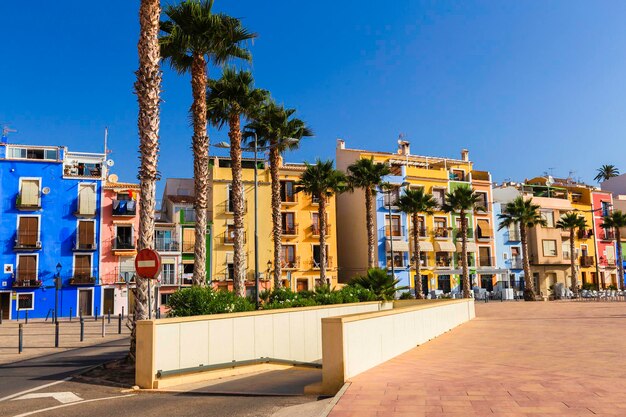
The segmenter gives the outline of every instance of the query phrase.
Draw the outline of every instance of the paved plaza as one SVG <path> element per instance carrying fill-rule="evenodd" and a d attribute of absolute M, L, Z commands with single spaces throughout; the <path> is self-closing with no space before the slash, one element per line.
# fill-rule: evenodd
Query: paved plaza
<path fill-rule="evenodd" d="M 492 302 L 476 305 L 477 318 L 432 341 L 356 377 L 331 413 L 329 417 L 434 416 L 626 416 L 626 360 L 626 303 L 622 302 Z"/>

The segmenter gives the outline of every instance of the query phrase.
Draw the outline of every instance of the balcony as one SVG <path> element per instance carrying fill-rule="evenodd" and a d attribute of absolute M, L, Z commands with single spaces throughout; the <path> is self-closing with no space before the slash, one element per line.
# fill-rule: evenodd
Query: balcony
<path fill-rule="evenodd" d="M 603 240 L 609 241 L 611 240 L 615 240 L 616 236 L 615 231 L 610 229 L 605 229 L 600 232 L 600 239 Z"/>
<path fill-rule="evenodd" d="M 162 286 L 177 286 L 178 282 L 177 278 L 173 272 L 172 270 L 171 273 L 162 273 L 160 277 L 160 282 Z"/>
<path fill-rule="evenodd" d="M 281 265 L 282 269 L 287 270 L 296 270 L 300 268 L 300 258 L 301 257 L 297 256 L 295 258 L 286 260 L 281 260 Z"/>
<path fill-rule="evenodd" d="M 106 278 L 106 283 L 115 283 L 120 284 L 133 283 L 135 282 L 136 274 L 134 267 L 115 267 L 113 271 L 107 273 Z"/>
<path fill-rule="evenodd" d="M 233 209 L 233 205 L 231 201 L 226 201 L 222 203 L 222 208 L 225 213 L 232 214 L 234 213 Z M 248 212 L 248 201 L 244 199 L 244 214 Z"/>
<path fill-rule="evenodd" d="M 468 265 L 466 266 L 471 267 L 476 267 L 476 264 L 475 257 L 471 255 L 468 253 L 467 259 Z M 461 254 L 457 254 L 456 257 L 457 264 L 460 268 L 461 266 Z"/>
<path fill-rule="evenodd" d="M 290 195 L 286 195 L 281 192 L 281 204 L 284 205 L 294 205 L 298 203 L 298 194 L 294 193 Z"/>
<path fill-rule="evenodd" d="M 397 225 L 392 225 L 391 230 L 388 225 L 386 225 L 379 229 L 379 239 L 384 239 L 382 238 L 388 239 L 390 238 L 396 240 L 406 240 L 407 235 L 407 231 L 405 227 Z"/>
<path fill-rule="evenodd" d="M 41 202 L 41 197 L 38 195 L 34 198 L 29 201 L 23 198 L 21 194 L 17 194 L 15 206 L 17 210 L 24 211 L 34 211 L 42 209 Z"/>
<path fill-rule="evenodd" d="M 523 259 L 520 257 L 512 257 L 509 261 L 509 268 L 512 269 L 523 269 Z"/>
<path fill-rule="evenodd" d="M 175 240 L 168 238 L 155 238 L 155 250 L 163 252 L 177 252 L 179 249 L 179 242 Z"/>
<path fill-rule="evenodd" d="M 312 269 L 320 269 L 321 265 L 319 257 L 313 257 L 311 260 L 311 265 Z M 327 257 L 326 262 L 326 268 L 328 268 L 332 267 L 332 257 Z"/>
<path fill-rule="evenodd" d="M 418 237 L 421 238 L 427 238 L 428 236 L 428 229 L 425 227 L 420 227 L 418 230 Z M 411 238 L 413 234 L 413 228 L 411 227 L 409 231 L 409 234 Z"/>
<path fill-rule="evenodd" d="M 234 230 L 232 231 L 228 231 L 224 233 L 223 238 L 223 244 L 226 245 L 234 245 L 235 241 Z M 243 231 L 243 235 L 244 243 L 248 242 L 247 241 L 247 236 L 246 231 Z"/>
<path fill-rule="evenodd" d="M 33 251 L 40 250 L 42 247 L 41 241 L 37 240 L 39 236 L 37 232 L 23 232 L 17 231 L 15 241 L 13 249 L 16 251 Z"/>
<path fill-rule="evenodd" d="M 582 267 L 590 267 L 594 265 L 594 258 L 591 256 L 580 256 L 580 260 L 579 260 L 581 268 Z"/>
<path fill-rule="evenodd" d="M 21 279 L 19 278 L 14 281 L 13 282 L 12 287 L 15 288 L 37 288 L 41 286 L 42 285 L 42 281 L 35 279 Z M 18 275 L 19 277 L 19 273 L 18 271 Z"/>
<path fill-rule="evenodd" d="M 75 251 L 94 251 L 97 249 L 97 245 L 95 241 L 93 242 L 84 242 L 79 240 L 75 240 L 73 241 L 72 250 Z"/>
<path fill-rule="evenodd" d="M 474 233 L 473 228 L 469 228 L 468 226 L 467 231 L 467 238 L 469 239 L 473 239 L 474 235 Z M 455 240 L 461 240 L 461 231 L 460 229 L 456 229 L 454 232 L 454 236 Z"/>
<path fill-rule="evenodd" d="M 137 205 L 134 200 L 121 200 L 113 199 L 112 202 L 112 216 L 117 217 L 125 217 L 123 216 L 131 217 L 136 215 L 136 211 Z"/>
<path fill-rule="evenodd" d="M 494 257 L 486 256 L 479 256 L 479 261 L 478 266 L 481 267 L 491 267 L 495 266 L 495 259 Z"/>
<path fill-rule="evenodd" d="M 194 253 L 195 249 L 195 240 L 183 240 L 182 247 L 182 253 Z"/>
<path fill-rule="evenodd" d="M 312 236 L 317 237 L 319 237 L 321 228 L 316 224 L 315 224 L 311 226 L 311 230 Z M 330 233 L 330 224 L 327 224 L 325 230 L 325 234 L 328 236 Z"/>
<path fill-rule="evenodd" d="M 406 263 L 403 255 L 399 254 L 394 254 L 394 258 L 393 267 L 397 269 L 403 269 L 408 267 L 407 263 Z M 391 260 L 388 256 L 386 263 L 386 268 L 391 268 L 392 264 L 391 265 Z"/>
<path fill-rule="evenodd" d="M 521 241 L 521 234 L 518 228 L 517 230 L 509 230 L 508 233 L 508 238 L 507 238 L 509 242 L 517 242 Z"/>
<path fill-rule="evenodd" d="M 578 230 L 577 233 L 577 238 L 582 240 L 583 239 L 587 239 L 592 237 L 593 235 L 593 231 L 592 229 L 588 229 L 586 230 Z"/>
<path fill-rule="evenodd" d="M 297 236 L 298 234 L 298 224 L 293 224 L 287 225 L 283 224 L 282 227 L 282 236 L 286 237 L 290 237 Z"/>
<path fill-rule="evenodd" d="M 391 195 L 387 193 L 383 193 L 383 206 L 386 208 L 397 208 L 399 197 L 398 193 L 391 193 Z"/>
<path fill-rule="evenodd" d="M 132 251 L 136 250 L 136 244 L 130 239 L 125 239 L 121 238 L 118 236 L 118 237 L 113 239 L 112 242 L 112 250 L 117 251 Z"/>
<path fill-rule="evenodd" d="M 452 257 L 448 255 L 447 256 L 441 255 L 437 255 L 435 259 L 435 266 L 438 268 L 447 268 L 451 267 L 452 263 Z"/>
<path fill-rule="evenodd" d="M 435 238 L 437 238 L 446 239 L 450 237 L 450 231 L 448 228 L 444 227 L 435 227 L 433 230 L 433 234 Z"/>
<path fill-rule="evenodd" d="M 81 272 L 78 272 L 70 279 L 69 284 L 75 286 L 85 286 L 94 285 L 97 283 L 98 279 L 95 277 L 90 276 L 90 274 L 86 274 Z"/>

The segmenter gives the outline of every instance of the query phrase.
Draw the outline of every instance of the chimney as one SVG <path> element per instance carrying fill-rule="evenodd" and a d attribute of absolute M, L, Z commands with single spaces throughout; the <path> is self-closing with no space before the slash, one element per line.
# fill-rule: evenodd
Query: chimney
<path fill-rule="evenodd" d="M 410 155 L 410 141 L 398 140 L 398 154 L 401 155 L 406 156 Z"/>
<path fill-rule="evenodd" d="M 345 141 L 342 139 L 341 138 L 337 138 L 336 141 L 336 148 L 339 149 L 345 149 Z"/>
<path fill-rule="evenodd" d="M 461 159 L 466 162 L 469 162 L 469 151 L 466 149 L 462 149 L 461 154 Z"/>

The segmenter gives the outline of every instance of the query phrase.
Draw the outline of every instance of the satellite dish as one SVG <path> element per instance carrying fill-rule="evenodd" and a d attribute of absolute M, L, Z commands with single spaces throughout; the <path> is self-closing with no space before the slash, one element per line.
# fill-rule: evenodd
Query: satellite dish
<path fill-rule="evenodd" d="M 106 161 L 106 165 L 109 167 L 115 166 L 114 165 L 114 161 L 111 159 L 110 159 Z"/>
<path fill-rule="evenodd" d="M 112 183 L 117 183 L 118 181 L 118 176 L 116 174 L 112 174 L 108 176 L 108 181 Z"/>
<path fill-rule="evenodd" d="M 49 194 L 50 192 L 50 188 L 48 187 L 43 187 L 42 189 L 42 193 L 45 195 Z"/>
<path fill-rule="evenodd" d="M 549 186 L 553 185 L 555 183 L 554 178 L 550 175 L 548 175 L 548 177 L 546 181 L 546 185 Z"/>

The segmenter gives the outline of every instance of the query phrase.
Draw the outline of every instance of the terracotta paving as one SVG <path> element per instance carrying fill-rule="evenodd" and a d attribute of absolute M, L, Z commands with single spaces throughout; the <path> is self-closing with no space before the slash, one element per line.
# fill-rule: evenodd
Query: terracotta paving
<path fill-rule="evenodd" d="M 513 302 L 492 302 L 488 304 L 476 304 L 476 319 L 354 378 L 349 388 L 331 412 L 330 417 L 354 417 L 405 416 L 418 417 L 455 416 L 626 416 L 626 302 L 539 302 L 535 303 Z"/>

